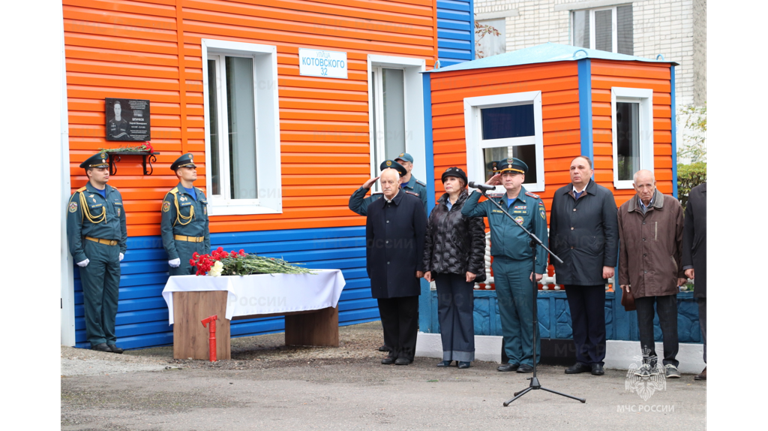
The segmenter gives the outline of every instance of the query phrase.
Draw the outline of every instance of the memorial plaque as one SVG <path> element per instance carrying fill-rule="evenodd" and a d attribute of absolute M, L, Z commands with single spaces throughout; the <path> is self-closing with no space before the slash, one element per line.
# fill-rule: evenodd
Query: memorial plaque
<path fill-rule="evenodd" d="M 142 142 L 151 140 L 150 131 L 150 100 L 132 99 L 105 98 L 106 122 L 106 140 L 111 141 L 140 141 Z"/>

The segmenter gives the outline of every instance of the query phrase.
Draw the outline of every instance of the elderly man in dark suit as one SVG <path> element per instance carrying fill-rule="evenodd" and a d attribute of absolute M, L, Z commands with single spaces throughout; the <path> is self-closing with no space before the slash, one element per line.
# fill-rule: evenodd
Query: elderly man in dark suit
<path fill-rule="evenodd" d="M 608 278 L 613 277 L 618 255 L 618 229 L 617 208 L 613 194 L 608 189 L 595 183 L 592 179 L 592 161 L 586 157 L 580 156 L 572 160 L 570 167 L 571 184 L 557 190 L 553 197 L 550 219 L 550 246 L 553 252 L 562 259 L 563 263 L 553 261 L 557 282 L 564 285 L 571 315 L 577 363 L 565 370 L 566 374 L 589 372 L 594 375 L 603 375 L 606 341 L 605 314 L 605 285 Z"/>
<path fill-rule="evenodd" d="M 398 171 L 394 169 L 385 169 L 382 173 L 380 179 L 384 197 L 371 203 L 367 210 L 366 237 L 367 271 L 371 281 L 372 297 L 377 298 L 384 334 L 385 344 L 392 349 L 387 357 L 382 360 L 382 364 L 409 365 L 414 358 L 418 326 L 418 300 L 420 293 L 419 279 L 425 274 L 422 260 L 426 231 L 426 214 L 420 199 L 406 190 L 400 189 Z"/>
<path fill-rule="evenodd" d="M 705 363 L 707 346 L 706 337 L 706 242 L 706 219 L 707 215 L 706 204 L 706 191 L 707 187 L 706 182 L 691 189 L 685 211 L 684 232 L 683 237 L 682 264 L 686 276 L 695 282 L 694 296 L 698 302 L 700 326 L 704 344 L 703 358 Z M 706 368 L 694 378 L 696 380 L 706 380 Z"/>

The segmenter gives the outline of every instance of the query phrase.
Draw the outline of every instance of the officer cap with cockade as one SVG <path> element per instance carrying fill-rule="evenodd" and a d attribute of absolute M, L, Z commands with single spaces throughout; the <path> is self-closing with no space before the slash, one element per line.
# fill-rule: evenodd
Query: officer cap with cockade
<path fill-rule="evenodd" d="M 504 159 L 497 162 L 494 167 L 494 173 L 515 172 L 519 173 L 526 174 L 528 170 L 527 164 L 521 160 L 517 158 L 511 158 L 507 159 Z"/>
<path fill-rule="evenodd" d="M 407 170 L 400 164 L 392 160 L 386 160 L 380 164 L 380 170 L 382 171 L 389 168 L 391 168 L 397 170 L 401 178 L 407 174 Z"/>
<path fill-rule="evenodd" d="M 171 169 L 174 171 L 181 167 L 196 167 L 193 161 L 193 156 L 191 153 L 187 153 L 178 158 L 171 166 Z"/>
<path fill-rule="evenodd" d="M 90 157 L 80 164 L 80 168 L 90 169 L 91 168 L 104 168 L 109 166 L 109 158 L 106 152 L 102 151 Z"/>

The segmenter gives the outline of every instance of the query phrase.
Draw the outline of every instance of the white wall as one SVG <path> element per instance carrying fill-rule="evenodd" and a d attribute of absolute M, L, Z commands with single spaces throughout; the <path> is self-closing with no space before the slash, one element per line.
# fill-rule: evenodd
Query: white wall
<path fill-rule="evenodd" d="M 60 0 L 59 5 L 59 296 L 63 305 L 59 313 L 59 343 L 66 346 L 75 346 L 75 286 L 72 274 L 72 258 L 69 253 L 67 242 L 67 213 L 65 209 L 69 200 L 70 191 L 69 168 L 69 126 L 67 102 L 67 83 L 66 66 L 64 52 L 64 17 Z"/>

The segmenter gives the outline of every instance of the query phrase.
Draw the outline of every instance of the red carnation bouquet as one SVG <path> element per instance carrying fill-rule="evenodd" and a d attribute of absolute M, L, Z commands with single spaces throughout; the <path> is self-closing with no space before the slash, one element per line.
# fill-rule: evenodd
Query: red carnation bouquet
<path fill-rule="evenodd" d="M 207 275 L 211 276 L 232 275 L 268 274 L 277 273 L 302 274 L 312 273 L 308 269 L 291 264 L 281 259 L 263 257 L 258 255 L 245 253 L 243 249 L 237 251 L 225 252 L 222 246 L 209 254 L 200 255 L 199 253 L 195 252 L 190 260 L 190 265 L 197 268 L 196 275 L 200 276 Z"/>

